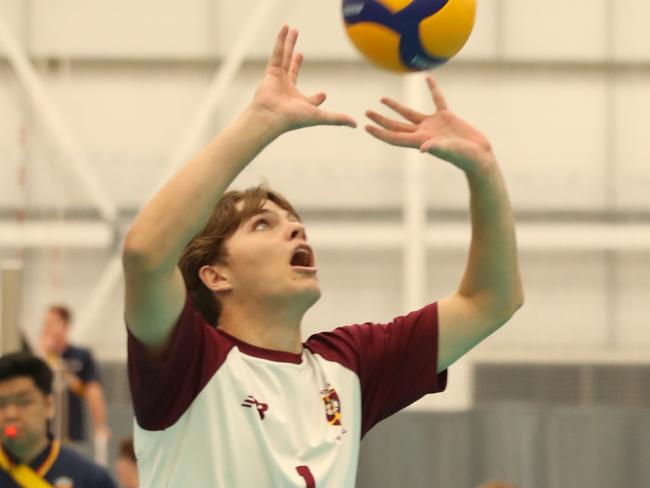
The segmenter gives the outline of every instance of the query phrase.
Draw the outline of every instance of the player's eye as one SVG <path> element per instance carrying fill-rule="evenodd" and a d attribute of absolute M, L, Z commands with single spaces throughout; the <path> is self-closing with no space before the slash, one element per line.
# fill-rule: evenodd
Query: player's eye
<path fill-rule="evenodd" d="M 34 401 L 33 397 L 27 396 L 20 396 L 12 398 L 4 399 L 0 399 L 0 410 L 3 410 L 12 404 L 17 407 L 22 408 L 30 406 Z"/>
<path fill-rule="evenodd" d="M 265 230 L 271 227 L 268 221 L 264 218 L 261 219 L 259 219 L 254 223 L 253 228 L 255 230 Z"/>
<path fill-rule="evenodd" d="M 32 404 L 34 400 L 30 397 L 20 397 L 15 400 L 15 404 L 19 407 L 26 407 Z"/>

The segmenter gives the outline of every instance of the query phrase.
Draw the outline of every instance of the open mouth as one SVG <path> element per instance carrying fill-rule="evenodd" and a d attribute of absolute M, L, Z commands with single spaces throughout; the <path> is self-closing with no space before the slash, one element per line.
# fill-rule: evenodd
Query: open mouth
<path fill-rule="evenodd" d="M 315 266 L 314 254 L 310 246 L 302 244 L 296 247 L 291 255 L 290 264 L 292 267 L 307 268 L 314 268 Z"/>

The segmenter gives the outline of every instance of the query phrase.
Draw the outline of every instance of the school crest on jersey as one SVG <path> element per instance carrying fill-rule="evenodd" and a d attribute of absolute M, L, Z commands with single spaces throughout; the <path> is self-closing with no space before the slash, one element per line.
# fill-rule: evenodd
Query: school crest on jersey
<path fill-rule="evenodd" d="M 74 488 L 74 484 L 73 480 L 68 477 L 60 477 L 56 479 L 55 479 L 53 483 L 53 487 L 56 488 Z"/>
<path fill-rule="evenodd" d="M 330 384 L 327 384 L 324 389 L 320 391 L 320 393 L 325 405 L 326 418 L 329 425 L 336 426 L 341 426 L 341 409 L 340 400 L 337 393 L 334 388 L 332 388 Z"/>

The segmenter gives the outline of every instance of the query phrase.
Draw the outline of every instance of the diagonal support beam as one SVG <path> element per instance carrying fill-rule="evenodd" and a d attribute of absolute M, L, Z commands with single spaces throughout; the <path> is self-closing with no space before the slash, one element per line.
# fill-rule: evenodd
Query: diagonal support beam
<path fill-rule="evenodd" d="M 247 23 L 234 44 L 228 48 L 228 54 L 214 76 L 206 93 L 193 116 L 189 125 L 176 147 L 171 153 L 160 179 L 147 199 L 153 196 L 191 156 L 201 141 L 201 137 L 210 121 L 210 117 L 226 93 L 227 89 L 239 71 L 252 44 L 258 42 L 260 30 L 269 23 L 269 19 L 283 11 L 277 7 L 280 0 L 260 0 L 257 7 L 250 9 L 250 16 Z"/>
<path fill-rule="evenodd" d="M 147 199 L 154 195 L 191 155 L 200 142 L 203 133 L 210 121 L 210 116 L 226 94 L 226 90 L 239 71 L 252 44 L 259 41 L 259 31 L 270 24 L 269 20 L 284 13 L 284 9 L 278 8 L 278 3 L 284 3 L 285 8 L 290 4 L 285 0 L 259 0 L 258 5 L 250 9 L 251 14 L 246 24 L 233 45 L 228 47 L 228 55 L 220 66 L 178 144 L 171 153 L 159 182 L 153 188 Z M 102 308 L 122 279 L 121 266 L 121 251 L 118 251 L 101 274 L 91 294 L 91 298 L 80 313 L 75 329 L 77 340 L 88 339 L 92 327 Z"/>
<path fill-rule="evenodd" d="M 117 208 L 114 202 L 102 185 L 87 160 L 80 145 L 64 122 L 59 112 L 47 93 L 34 68 L 9 28 L 4 17 L 0 11 L 0 44 L 4 46 L 7 57 L 25 88 L 35 107 L 56 142 L 67 157 L 62 159 L 63 163 L 67 164 L 77 176 L 90 197 L 104 219 L 111 222 L 115 220 L 117 212 Z"/>

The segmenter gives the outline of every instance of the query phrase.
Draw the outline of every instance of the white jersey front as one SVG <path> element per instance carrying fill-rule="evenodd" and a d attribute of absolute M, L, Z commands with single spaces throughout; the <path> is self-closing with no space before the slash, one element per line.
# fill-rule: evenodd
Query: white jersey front
<path fill-rule="evenodd" d="M 169 350 L 161 362 L 153 361 L 144 346 L 129 334 L 129 374 L 135 410 L 135 444 L 142 488 L 331 487 L 354 488 L 360 439 L 373 425 L 428 393 L 442 391 L 446 383 L 446 373 L 436 374 L 438 332 L 436 303 L 384 325 L 370 324 L 348 326 L 310 337 L 300 354 L 273 351 L 246 344 L 220 330 L 207 326 L 189 298 L 175 329 Z"/>

